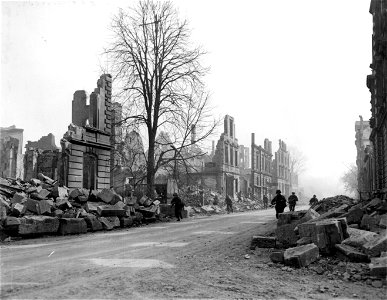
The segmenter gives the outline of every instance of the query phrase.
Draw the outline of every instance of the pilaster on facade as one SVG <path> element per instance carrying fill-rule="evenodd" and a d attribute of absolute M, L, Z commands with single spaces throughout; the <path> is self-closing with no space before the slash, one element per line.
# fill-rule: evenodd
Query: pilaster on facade
<path fill-rule="evenodd" d="M 370 66 L 372 70 L 372 74 L 367 76 L 367 85 L 371 94 L 371 111 L 370 128 L 371 126 L 370 140 L 372 144 L 372 150 L 374 161 L 373 165 L 374 171 L 374 183 L 373 190 L 381 192 L 387 199 L 387 95 L 387 41 L 385 36 L 387 31 L 387 0 L 371 0 L 370 12 L 373 18 L 372 53 L 372 62 Z"/>
<path fill-rule="evenodd" d="M 255 198 L 262 200 L 264 195 L 269 196 L 267 197 L 272 198 L 274 194 L 272 186 L 273 179 L 272 172 L 272 142 L 267 139 L 264 140 L 264 147 L 255 144 L 255 135 L 256 134 L 252 133 L 251 140 L 251 177 L 250 184 L 252 189 L 252 193 Z"/>

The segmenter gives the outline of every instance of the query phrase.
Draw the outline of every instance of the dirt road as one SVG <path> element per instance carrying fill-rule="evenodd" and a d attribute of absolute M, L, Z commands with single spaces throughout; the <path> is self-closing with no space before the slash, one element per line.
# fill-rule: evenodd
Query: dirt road
<path fill-rule="evenodd" d="M 192 299 L 275 299 L 279 298 L 294 299 L 329 299 L 333 298 L 384 299 L 385 289 L 372 287 L 362 282 L 355 283 L 328 279 L 309 270 L 283 270 L 279 267 L 270 266 L 269 249 L 248 250 L 253 235 L 263 234 L 275 228 L 274 210 L 270 210 L 188 219 L 181 222 L 160 223 L 110 232 L 102 232 L 84 235 L 34 239 L 20 241 L 1 246 L 1 299 L 169 299 L 173 298 Z"/>

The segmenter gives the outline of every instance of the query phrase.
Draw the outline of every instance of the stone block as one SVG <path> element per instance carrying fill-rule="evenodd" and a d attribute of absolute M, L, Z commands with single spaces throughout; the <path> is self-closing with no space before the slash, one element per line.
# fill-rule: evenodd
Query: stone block
<path fill-rule="evenodd" d="M 299 223 L 303 223 L 319 218 L 320 216 L 320 214 L 313 209 L 311 207 L 305 214 L 301 220 L 301 222 Z"/>
<path fill-rule="evenodd" d="M 280 226 L 287 224 L 290 224 L 292 219 L 292 212 L 283 212 L 285 213 L 281 213 L 278 215 L 277 226 L 277 227 Z"/>
<path fill-rule="evenodd" d="M 120 209 L 124 209 L 126 205 L 124 202 L 120 201 L 118 201 L 118 202 L 114 204 L 114 206 Z"/>
<path fill-rule="evenodd" d="M 46 197 L 42 197 L 39 193 L 35 192 L 34 192 L 30 194 L 30 198 L 36 200 L 44 200 L 45 198 Z"/>
<path fill-rule="evenodd" d="M 68 197 L 68 189 L 64 187 L 55 186 L 52 190 L 51 193 L 52 197 L 56 199 L 57 198 L 64 198 Z"/>
<path fill-rule="evenodd" d="M 309 244 L 313 242 L 311 237 L 303 237 L 297 240 L 297 246 L 305 245 Z"/>
<path fill-rule="evenodd" d="M 54 209 L 53 216 L 58 218 L 62 218 L 63 214 L 63 211 L 59 209 L 56 209 L 55 211 Z"/>
<path fill-rule="evenodd" d="M 363 205 L 363 209 L 371 210 L 375 208 L 381 204 L 382 202 L 383 201 L 379 198 L 376 198 L 372 199 L 369 203 L 364 206 Z"/>
<path fill-rule="evenodd" d="M 84 218 L 84 219 L 87 225 L 87 228 L 94 232 L 95 231 L 99 231 L 103 229 L 102 223 L 93 215 L 92 216 L 91 214 L 85 217 Z"/>
<path fill-rule="evenodd" d="M 25 193 L 21 192 L 22 193 L 15 193 L 13 196 L 13 197 L 10 202 L 13 204 L 18 203 L 23 203 L 27 201 L 27 197 Z"/>
<path fill-rule="evenodd" d="M 118 202 L 119 200 L 119 199 L 117 200 L 116 196 L 117 194 L 113 191 L 115 190 L 109 189 L 103 189 L 102 191 L 98 193 L 97 197 L 98 201 L 102 201 L 108 204 L 112 204 L 112 205 Z"/>
<path fill-rule="evenodd" d="M 385 215 L 381 215 L 379 223 L 379 227 L 380 227 L 384 229 L 386 229 L 387 227 L 387 214 L 383 214 Z"/>
<path fill-rule="evenodd" d="M 114 228 L 113 225 L 114 224 L 111 224 L 107 218 L 103 217 L 99 217 L 98 219 L 101 223 L 103 227 L 104 230 L 112 230 Z"/>
<path fill-rule="evenodd" d="M 20 219 L 15 217 L 9 216 L 8 215 L 4 222 L 4 227 L 17 226 L 19 226 L 21 224 Z"/>
<path fill-rule="evenodd" d="M 362 219 L 360 226 L 363 229 L 372 231 L 373 230 L 377 229 L 378 226 L 380 221 L 380 216 L 378 215 L 372 216 L 365 214 Z"/>
<path fill-rule="evenodd" d="M 253 236 L 253 240 L 252 238 L 250 249 L 255 249 L 256 247 L 261 248 L 275 248 L 276 246 L 276 237 L 258 236 Z"/>
<path fill-rule="evenodd" d="M 19 219 L 21 223 L 18 229 L 20 235 L 42 234 L 51 233 L 57 233 L 59 226 L 59 219 L 54 217 L 44 216 L 25 216 Z"/>
<path fill-rule="evenodd" d="M 364 244 L 362 248 L 364 252 L 370 256 L 371 257 L 379 257 L 382 251 L 386 251 L 387 247 L 387 232 L 385 231 L 381 233 L 372 238 L 371 240 Z"/>
<path fill-rule="evenodd" d="M 297 243 L 298 238 L 294 231 L 294 230 L 297 225 L 298 224 L 286 224 L 276 228 L 276 231 L 275 231 L 278 242 L 284 245 L 284 247 L 288 247 L 296 245 Z"/>
<path fill-rule="evenodd" d="M 301 268 L 301 267 L 305 267 L 312 263 L 312 262 L 316 261 L 319 255 L 319 248 L 314 244 L 312 243 L 310 244 L 296 247 L 287 249 L 284 253 L 284 261 L 286 265 L 289 265 Z"/>
<path fill-rule="evenodd" d="M 336 244 L 335 247 L 339 253 L 341 253 L 348 261 L 360 263 L 361 262 L 369 262 L 369 259 L 367 255 L 359 251 L 355 248 L 351 246 L 343 244 Z"/>
<path fill-rule="evenodd" d="M 42 199 L 46 199 L 50 193 L 51 192 L 46 189 L 42 189 L 41 191 L 40 189 L 39 195 Z"/>
<path fill-rule="evenodd" d="M 87 226 L 86 221 L 82 218 L 62 218 L 58 221 L 60 221 L 59 232 L 59 234 L 63 235 L 68 234 L 75 234 L 86 233 L 87 231 Z"/>
<path fill-rule="evenodd" d="M 97 207 L 97 212 L 99 216 L 104 217 L 109 217 L 114 216 L 119 217 L 123 217 L 126 215 L 126 211 L 117 207 L 110 205 L 102 205 Z"/>
<path fill-rule="evenodd" d="M 350 237 L 346 239 L 341 243 L 344 244 L 352 246 L 356 248 L 362 248 L 362 246 L 373 239 L 377 234 L 372 232 L 367 231 L 353 228 L 348 228 L 348 230 Z"/>
<path fill-rule="evenodd" d="M 129 216 L 130 217 L 124 217 L 120 218 L 120 226 L 123 227 L 131 227 L 133 224 L 134 223 L 133 218 Z"/>
<path fill-rule="evenodd" d="M 44 200 L 39 200 L 41 201 L 31 199 L 27 199 L 26 204 L 27 210 L 40 215 L 43 214 L 52 212 L 51 211 L 51 206 Z"/>
<path fill-rule="evenodd" d="M 347 223 L 350 224 L 360 224 L 362 220 L 364 213 L 363 209 L 357 206 L 353 207 L 346 213 L 341 216 L 341 217 L 345 217 L 347 219 Z"/>
<path fill-rule="evenodd" d="M 75 199 L 79 196 L 86 196 L 88 195 L 88 191 L 86 189 L 80 188 L 74 188 L 76 189 L 72 189 L 68 195 L 70 199 Z"/>
<path fill-rule="evenodd" d="M 17 217 L 24 215 L 27 210 L 27 209 L 26 205 L 19 203 L 15 203 L 12 207 L 12 215 L 16 216 Z"/>
<path fill-rule="evenodd" d="M 216 211 L 209 205 L 204 205 L 206 206 L 202 206 L 201 209 L 202 212 L 207 214 L 209 213 L 213 213 Z"/>
<path fill-rule="evenodd" d="M 111 217 L 106 217 L 107 220 L 112 224 L 114 228 L 120 227 L 121 225 L 119 218 L 116 216 L 109 216 Z"/>
<path fill-rule="evenodd" d="M 340 217 L 342 218 L 336 218 L 336 220 L 340 222 L 341 230 L 343 238 L 344 239 L 348 238 L 349 236 L 348 230 L 348 226 L 347 221 L 345 217 Z"/>
<path fill-rule="evenodd" d="M 30 178 L 30 183 L 34 186 L 38 186 L 42 184 L 42 183 L 39 179 L 33 178 L 31 180 Z"/>
<path fill-rule="evenodd" d="M 330 254 L 334 249 L 336 244 L 340 244 L 344 240 L 342 231 L 341 222 L 337 220 L 331 219 L 327 219 L 329 220 L 320 221 L 316 223 L 316 232 L 317 242 L 316 244 L 321 252 L 325 254 Z"/>
<path fill-rule="evenodd" d="M 371 263 L 369 265 L 370 270 L 370 274 L 371 276 L 382 277 L 386 277 L 387 275 L 387 256 L 383 256 L 385 257 L 376 258 L 372 258 L 371 261 Z"/>
<path fill-rule="evenodd" d="M 66 199 L 64 198 L 56 198 L 55 205 L 58 208 L 64 211 L 64 210 L 71 209 L 72 207 L 71 203 Z"/>
<path fill-rule="evenodd" d="M 284 263 L 284 251 L 275 251 L 271 253 L 270 256 L 271 261 L 275 263 Z"/>

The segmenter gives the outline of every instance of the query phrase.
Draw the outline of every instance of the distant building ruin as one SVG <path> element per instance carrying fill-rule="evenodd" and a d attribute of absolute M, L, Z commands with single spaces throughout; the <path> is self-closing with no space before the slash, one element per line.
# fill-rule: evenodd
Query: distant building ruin
<path fill-rule="evenodd" d="M 0 127 L 0 176 L 3 177 L 19 178 L 23 178 L 23 156 L 22 152 L 23 138 L 23 129 L 19 129 L 14 125 L 9 127 Z"/>

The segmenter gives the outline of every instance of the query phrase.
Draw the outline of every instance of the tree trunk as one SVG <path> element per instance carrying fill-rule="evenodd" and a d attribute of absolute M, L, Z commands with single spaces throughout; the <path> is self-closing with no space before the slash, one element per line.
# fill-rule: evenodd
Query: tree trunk
<path fill-rule="evenodd" d="M 147 166 L 147 196 L 153 199 L 154 197 L 154 188 L 155 182 L 154 184 L 155 178 L 155 159 L 154 155 L 155 151 L 155 135 L 154 137 L 153 134 L 149 136 L 148 161 Z"/>

